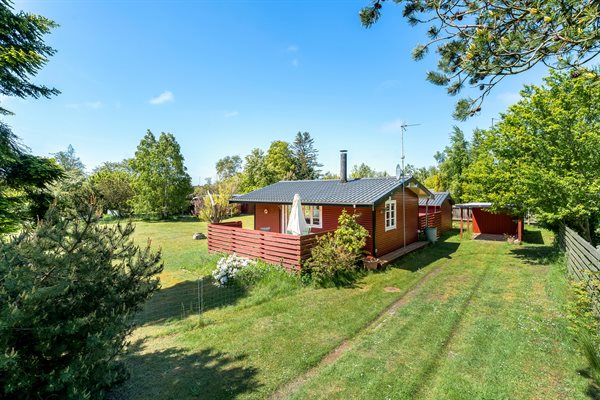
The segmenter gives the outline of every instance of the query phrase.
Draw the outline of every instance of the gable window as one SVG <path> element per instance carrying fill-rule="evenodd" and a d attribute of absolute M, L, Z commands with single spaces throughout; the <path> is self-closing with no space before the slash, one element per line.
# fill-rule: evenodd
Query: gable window
<path fill-rule="evenodd" d="M 385 231 L 396 229 L 396 200 L 389 200 L 385 202 Z"/>
<path fill-rule="evenodd" d="M 322 228 L 322 206 L 303 206 L 303 210 L 306 222 L 309 227 L 318 228 Z"/>

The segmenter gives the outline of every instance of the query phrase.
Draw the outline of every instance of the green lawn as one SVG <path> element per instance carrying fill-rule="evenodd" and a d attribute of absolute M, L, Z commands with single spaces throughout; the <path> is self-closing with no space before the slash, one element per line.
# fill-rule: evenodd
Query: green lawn
<path fill-rule="evenodd" d="M 397 399 L 428 398 L 520 398 L 585 398 L 589 382 L 576 371 L 586 366 L 567 336 L 562 306 L 565 300 L 566 282 L 557 264 L 545 263 L 551 246 L 542 244 L 517 246 L 504 243 L 461 241 L 454 231 L 437 244 L 405 257 L 385 272 L 368 275 L 353 288 L 335 289 L 314 289 L 291 285 L 272 291 L 258 290 L 243 294 L 226 307 L 210 309 L 201 317 L 151 321 L 134 332 L 132 353 L 126 360 L 132 373 L 131 379 L 113 395 L 120 399 L 262 399 L 276 392 L 282 398 L 384 398 Z M 203 223 L 138 223 L 137 238 L 153 237 L 153 244 L 163 246 L 166 267 L 164 275 L 170 280 L 161 294 L 166 298 L 179 296 L 177 279 L 190 279 L 210 271 L 216 260 L 206 255 L 206 243 L 191 240 L 192 232 L 205 231 Z M 342 343 L 347 350 L 335 362 L 321 363 L 322 358 Z M 398 299 L 403 299 L 392 315 L 385 314 L 374 327 L 369 324 Z M 307 379 L 297 380 L 309 371 Z"/>
<path fill-rule="evenodd" d="M 186 280 L 194 279 L 201 275 L 207 275 L 213 267 L 213 258 L 207 255 L 207 240 L 193 240 L 192 235 L 197 232 L 207 233 L 207 223 L 191 219 L 184 222 L 134 222 L 136 227 L 134 237 L 137 243 L 145 244 L 149 238 L 154 249 L 161 249 L 164 262 L 164 271 L 160 278 L 165 288 Z M 253 224 L 253 216 L 240 216 L 230 220 L 241 220 L 245 228 L 251 228 Z"/>

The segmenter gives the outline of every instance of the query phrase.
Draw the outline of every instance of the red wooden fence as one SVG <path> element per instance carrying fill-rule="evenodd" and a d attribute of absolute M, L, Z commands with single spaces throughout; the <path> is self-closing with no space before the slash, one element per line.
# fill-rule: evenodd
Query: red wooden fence
<path fill-rule="evenodd" d="M 327 232 L 298 236 L 255 230 L 243 229 L 240 221 L 208 225 L 208 252 L 217 252 L 234 253 L 240 256 L 255 259 L 260 259 L 268 263 L 280 265 L 297 270 L 301 268 L 302 262 L 310 257 L 311 250 L 316 241 L 316 237 L 327 233 Z"/>
<path fill-rule="evenodd" d="M 436 212 L 430 212 L 428 218 L 428 227 L 437 227 L 437 236 L 440 237 L 442 228 L 441 223 L 441 211 Z M 426 218 L 427 216 L 424 212 L 423 214 L 419 214 L 419 218 L 418 229 L 421 230 L 425 229 L 426 225 Z"/>

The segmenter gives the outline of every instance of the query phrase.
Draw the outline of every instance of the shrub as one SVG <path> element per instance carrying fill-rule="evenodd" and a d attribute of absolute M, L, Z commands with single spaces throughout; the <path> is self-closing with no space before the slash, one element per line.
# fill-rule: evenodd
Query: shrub
<path fill-rule="evenodd" d="M 311 276 L 312 280 L 321 286 L 338 285 L 345 285 L 353 282 L 359 271 L 357 266 L 364 253 L 368 231 L 357 222 L 358 214 L 350 215 L 344 210 L 337 221 L 339 225 L 335 232 L 317 238 L 317 244 L 313 247 L 310 258 L 304 266 L 303 271 Z"/>
<path fill-rule="evenodd" d="M 149 246 L 143 249 L 134 245 L 130 237 L 134 229 L 131 224 L 110 226 L 96 224 L 95 209 L 87 206 L 77 211 L 60 211 L 55 208 L 50 210 L 45 219 L 35 230 L 27 230 L 6 242 L 0 243 L 0 342 L 0 397 L 26 399 L 56 398 L 65 399 L 103 399 L 108 388 L 126 379 L 127 373 L 117 358 L 123 351 L 127 338 L 132 330 L 131 318 L 159 286 L 157 275 L 162 269 L 160 254 L 150 252 Z"/>
<path fill-rule="evenodd" d="M 215 285 L 221 287 L 231 284 L 238 273 L 242 270 L 257 263 L 255 261 L 240 257 L 235 254 L 230 254 L 232 255 L 222 257 L 217 263 L 215 270 L 213 270 L 212 275 L 215 280 Z"/>

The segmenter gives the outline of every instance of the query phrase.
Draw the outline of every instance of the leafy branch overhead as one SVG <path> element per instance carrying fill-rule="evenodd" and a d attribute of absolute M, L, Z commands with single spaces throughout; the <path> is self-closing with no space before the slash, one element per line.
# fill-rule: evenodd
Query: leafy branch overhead
<path fill-rule="evenodd" d="M 516 2 L 507 0 L 493 2 L 477 0 L 392 0 L 396 3 L 404 5 L 403 15 L 411 25 L 428 24 L 428 40 L 414 48 L 412 55 L 415 60 L 421 60 L 433 46 L 439 57 L 437 70 L 428 72 L 426 79 L 435 84 L 446 87 L 448 94 L 455 95 L 467 86 L 479 90 L 477 98 L 463 98 L 457 102 L 454 117 L 463 120 L 480 111 L 484 99 L 496 85 L 507 76 L 522 73 L 541 63 L 552 69 L 575 68 L 580 67 L 598 55 L 600 48 L 600 9 L 596 0 L 544 0 Z M 370 27 L 380 18 L 384 0 L 373 0 L 371 4 L 363 8 L 359 14 L 363 26 Z"/>
<path fill-rule="evenodd" d="M 60 93 L 57 89 L 32 83 L 30 79 L 38 73 L 55 53 L 53 48 L 44 43 L 43 37 L 50 33 L 52 29 L 58 26 L 55 22 L 43 16 L 22 12 L 14 13 L 11 0 L 0 0 L 0 94 L 7 96 L 14 96 L 22 98 L 31 97 L 35 98 L 52 96 Z M 8 110 L 0 106 L 0 115 L 13 114 Z"/>

